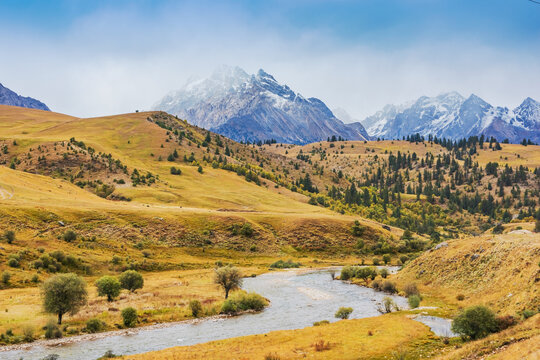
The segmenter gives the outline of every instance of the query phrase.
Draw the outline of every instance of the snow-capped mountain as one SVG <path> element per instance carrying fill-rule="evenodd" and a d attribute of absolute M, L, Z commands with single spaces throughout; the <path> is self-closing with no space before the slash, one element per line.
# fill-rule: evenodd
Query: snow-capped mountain
<path fill-rule="evenodd" d="M 43 103 L 35 99 L 29 97 L 25 97 L 21 96 L 9 89 L 5 87 L 0 83 L 0 105 L 7 105 L 23 107 L 43 110 L 50 111 L 50 109 Z"/>
<path fill-rule="evenodd" d="M 354 124 L 345 124 L 335 116 L 329 108 L 318 98 L 305 98 L 285 85 L 278 83 L 274 77 L 260 69 L 256 75 L 250 75 L 238 67 L 221 66 L 208 78 L 189 82 L 182 89 L 170 93 L 153 107 L 157 110 L 162 110 L 179 116 L 196 125 L 221 134 L 238 141 L 254 141 L 274 139 L 280 142 L 302 144 L 324 140 L 335 135 L 351 140 L 364 140 L 368 138 L 367 132 L 359 122 Z"/>
<path fill-rule="evenodd" d="M 376 138 L 399 139 L 408 135 L 418 133 L 425 136 L 430 135 L 455 139 L 478 135 L 492 136 L 500 140 L 508 139 L 515 143 L 520 142 L 525 138 L 530 139 L 535 142 L 540 142 L 540 103 L 528 97 L 520 106 L 513 110 L 501 107 L 495 107 L 473 94 L 466 98 L 455 92 L 450 92 L 434 97 L 422 97 L 410 104 L 396 106 L 387 104 L 382 110 L 367 118 L 362 122 L 367 129 L 369 135 Z"/>

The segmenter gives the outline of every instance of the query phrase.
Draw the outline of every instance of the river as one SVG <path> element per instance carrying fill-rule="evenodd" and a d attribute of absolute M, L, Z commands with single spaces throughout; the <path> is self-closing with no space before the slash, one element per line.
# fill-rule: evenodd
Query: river
<path fill-rule="evenodd" d="M 113 333 L 109 336 L 92 340 L 78 341 L 60 346 L 52 347 L 41 344 L 33 346 L 25 350 L 0 351 L 0 358 L 7 360 L 37 360 L 51 354 L 59 354 L 59 360 L 78 359 L 96 359 L 104 354 L 108 349 L 119 355 L 125 355 L 153 351 L 175 346 L 196 344 L 215 340 L 270 332 L 276 330 L 298 329 L 310 326 L 316 321 L 325 320 L 332 322 L 337 321 L 334 317 L 336 310 L 342 306 L 354 308 L 350 318 L 363 318 L 381 315 L 377 309 L 383 298 L 388 295 L 368 288 L 349 284 L 345 282 L 332 280 L 329 270 L 293 270 L 266 273 L 257 277 L 244 279 L 243 289 L 256 292 L 270 300 L 270 306 L 260 313 L 224 318 L 203 320 L 195 323 L 189 322 L 176 323 L 169 326 L 137 329 L 130 334 L 121 334 Z M 397 296 L 391 296 L 401 308 L 407 308 L 407 302 L 405 298 Z M 436 326 L 444 326 L 446 332 L 449 325 L 442 318 L 442 322 L 429 318 Z"/>

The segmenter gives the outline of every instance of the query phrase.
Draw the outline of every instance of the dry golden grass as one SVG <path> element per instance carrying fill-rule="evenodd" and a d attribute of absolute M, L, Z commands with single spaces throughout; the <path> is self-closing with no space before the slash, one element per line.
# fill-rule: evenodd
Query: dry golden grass
<path fill-rule="evenodd" d="M 73 316 L 65 316 L 63 323 L 73 329 L 80 331 L 84 328 L 86 321 L 91 318 L 98 318 L 105 322 L 109 330 L 116 329 L 116 324 L 122 324 L 120 309 L 131 306 L 137 309 L 139 313 L 140 326 L 150 325 L 156 323 L 179 321 L 192 318 L 188 305 L 191 300 L 199 300 L 203 305 L 203 316 L 214 315 L 218 313 L 225 295 L 220 287 L 213 283 L 213 269 L 197 269 L 195 270 L 166 271 L 157 273 L 144 273 L 145 286 L 134 293 L 123 290 L 119 298 L 112 302 L 107 302 L 105 297 L 98 297 L 94 283 L 97 277 L 86 277 L 89 294 L 88 304 L 80 312 Z M 15 334 L 20 334 L 27 325 L 33 327 L 38 335 L 42 333 L 41 328 L 53 315 L 42 312 L 40 291 L 38 287 L 28 288 L 3 290 L 0 299 L 0 333 L 4 333 L 7 329 L 12 329 Z M 247 275 L 261 273 L 261 268 L 252 267 L 240 269 Z"/>
<path fill-rule="evenodd" d="M 489 360 L 536 360 L 540 358 L 540 315 L 537 315 L 522 323 L 499 333 L 493 334 L 483 339 L 467 343 L 457 350 L 446 349 L 445 354 L 435 358 L 438 360 L 478 360 L 482 359 Z"/>
<path fill-rule="evenodd" d="M 264 359 L 267 354 L 275 354 L 280 360 L 299 359 L 307 358 L 312 359 L 344 360 L 349 359 L 381 359 L 399 348 L 406 349 L 411 345 L 413 341 L 426 340 L 431 338 L 428 328 L 421 324 L 402 316 L 386 315 L 378 317 L 356 320 L 346 320 L 318 327 L 310 327 L 298 330 L 278 331 L 262 335 L 256 335 L 211 342 L 192 346 L 171 348 L 155 352 L 123 357 L 127 359 L 142 359 L 146 360 L 201 359 Z M 371 330 L 372 336 L 368 335 Z"/>
<path fill-rule="evenodd" d="M 447 241 L 449 246 L 427 252 L 409 264 L 393 278 L 401 287 L 410 282 L 418 284 L 421 292 L 454 307 L 461 307 L 479 304 L 484 304 L 504 314 L 513 315 L 525 309 L 537 309 L 540 305 L 540 288 L 537 283 L 539 271 L 540 253 L 540 236 L 534 233 L 528 234 L 507 233 L 502 235 L 487 235 Z M 455 298 L 461 293 L 466 298 L 461 302 Z"/>

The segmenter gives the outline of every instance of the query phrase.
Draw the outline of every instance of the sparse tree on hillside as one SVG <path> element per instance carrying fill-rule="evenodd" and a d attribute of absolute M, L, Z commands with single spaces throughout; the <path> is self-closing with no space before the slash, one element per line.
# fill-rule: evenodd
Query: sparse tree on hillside
<path fill-rule="evenodd" d="M 120 275 L 119 280 L 122 288 L 131 291 L 129 292 L 134 292 L 135 290 L 143 288 L 144 280 L 141 274 L 134 270 L 127 270 Z"/>
<path fill-rule="evenodd" d="M 107 301 L 112 302 L 120 293 L 121 289 L 121 285 L 118 279 L 112 276 L 106 275 L 97 280 L 95 284 L 97 288 L 99 296 L 107 296 Z"/>
<path fill-rule="evenodd" d="M 6 230 L 4 234 L 4 237 L 9 244 L 13 243 L 14 240 L 15 242 L 15 232 L 11 230 Z"/>
<path fill-rule="evenodd" d="M 42 287 L 43 307 L 46 312 L 53 313 L 58 316 L 58 324 L 61 324 L 63 315 L 67 313 L 73 315 L 77 313 L 81 307 L 87 303 L 87 296 L 86 284 L 82 278 L 72 273 L 53 276 L 46 281 L 45 282 Z"/>
<path fill-rule="evenodd" d="M 225 291 L 225 299 L 227 299 L 230 291 L 239 288 L 242 284 L 242 277 L 239 270 L 236 267 L 227 266 L 223 267 L 215 269 L 215 283 L 223 287 Z"/>

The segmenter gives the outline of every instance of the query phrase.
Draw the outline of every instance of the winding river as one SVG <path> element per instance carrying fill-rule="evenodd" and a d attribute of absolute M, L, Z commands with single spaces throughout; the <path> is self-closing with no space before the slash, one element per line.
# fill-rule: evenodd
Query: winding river
<path fill-rule="evenodd" d="M 0 351 L 0 358 L 7 360 L 28 360 L 41 359 L 50 354 L 59 354 L 59 360 L 76 359 L 96 359 L 101 356 L 108 350 L 124 355 L 153 351 L 175 346 L 194 344 L 234 337 L 265 333 L 276 330 L 298 329 L 310 326 L 316 321 L 324 320 L 335 321 L 334 314 L 339 307 L 346 306 L 355 309 L 349 318 L 362 318 L 380 315 L 377 308 L 386 294 L 367 288 L 350 284 L 340 281 L 333 281 L 328 270 L 295 270 L 266 273 L 255 278 L 245 278 L 243 288 L 248 291 L 254 291 L 269 299 L 271 303 L 269 307 L 260 313 L 228 318 L 213 318 L 196 322 L 181 322 L 162 327 L 154 327 L 139 329 L 128 334 L 113 333 L 109 336 L 92 340 L 76 341 L 72 343 L 54 347 L 38 344 L 25 350 Z M 446 333 L 449 327 L 445 319 L 430 319 L 435 326 L 428 325 L 435 331 L 441 326 Z M 402 308 L 407 308 L 407 302 L 404 297 L 392 296 L 395 302 Z"/>

